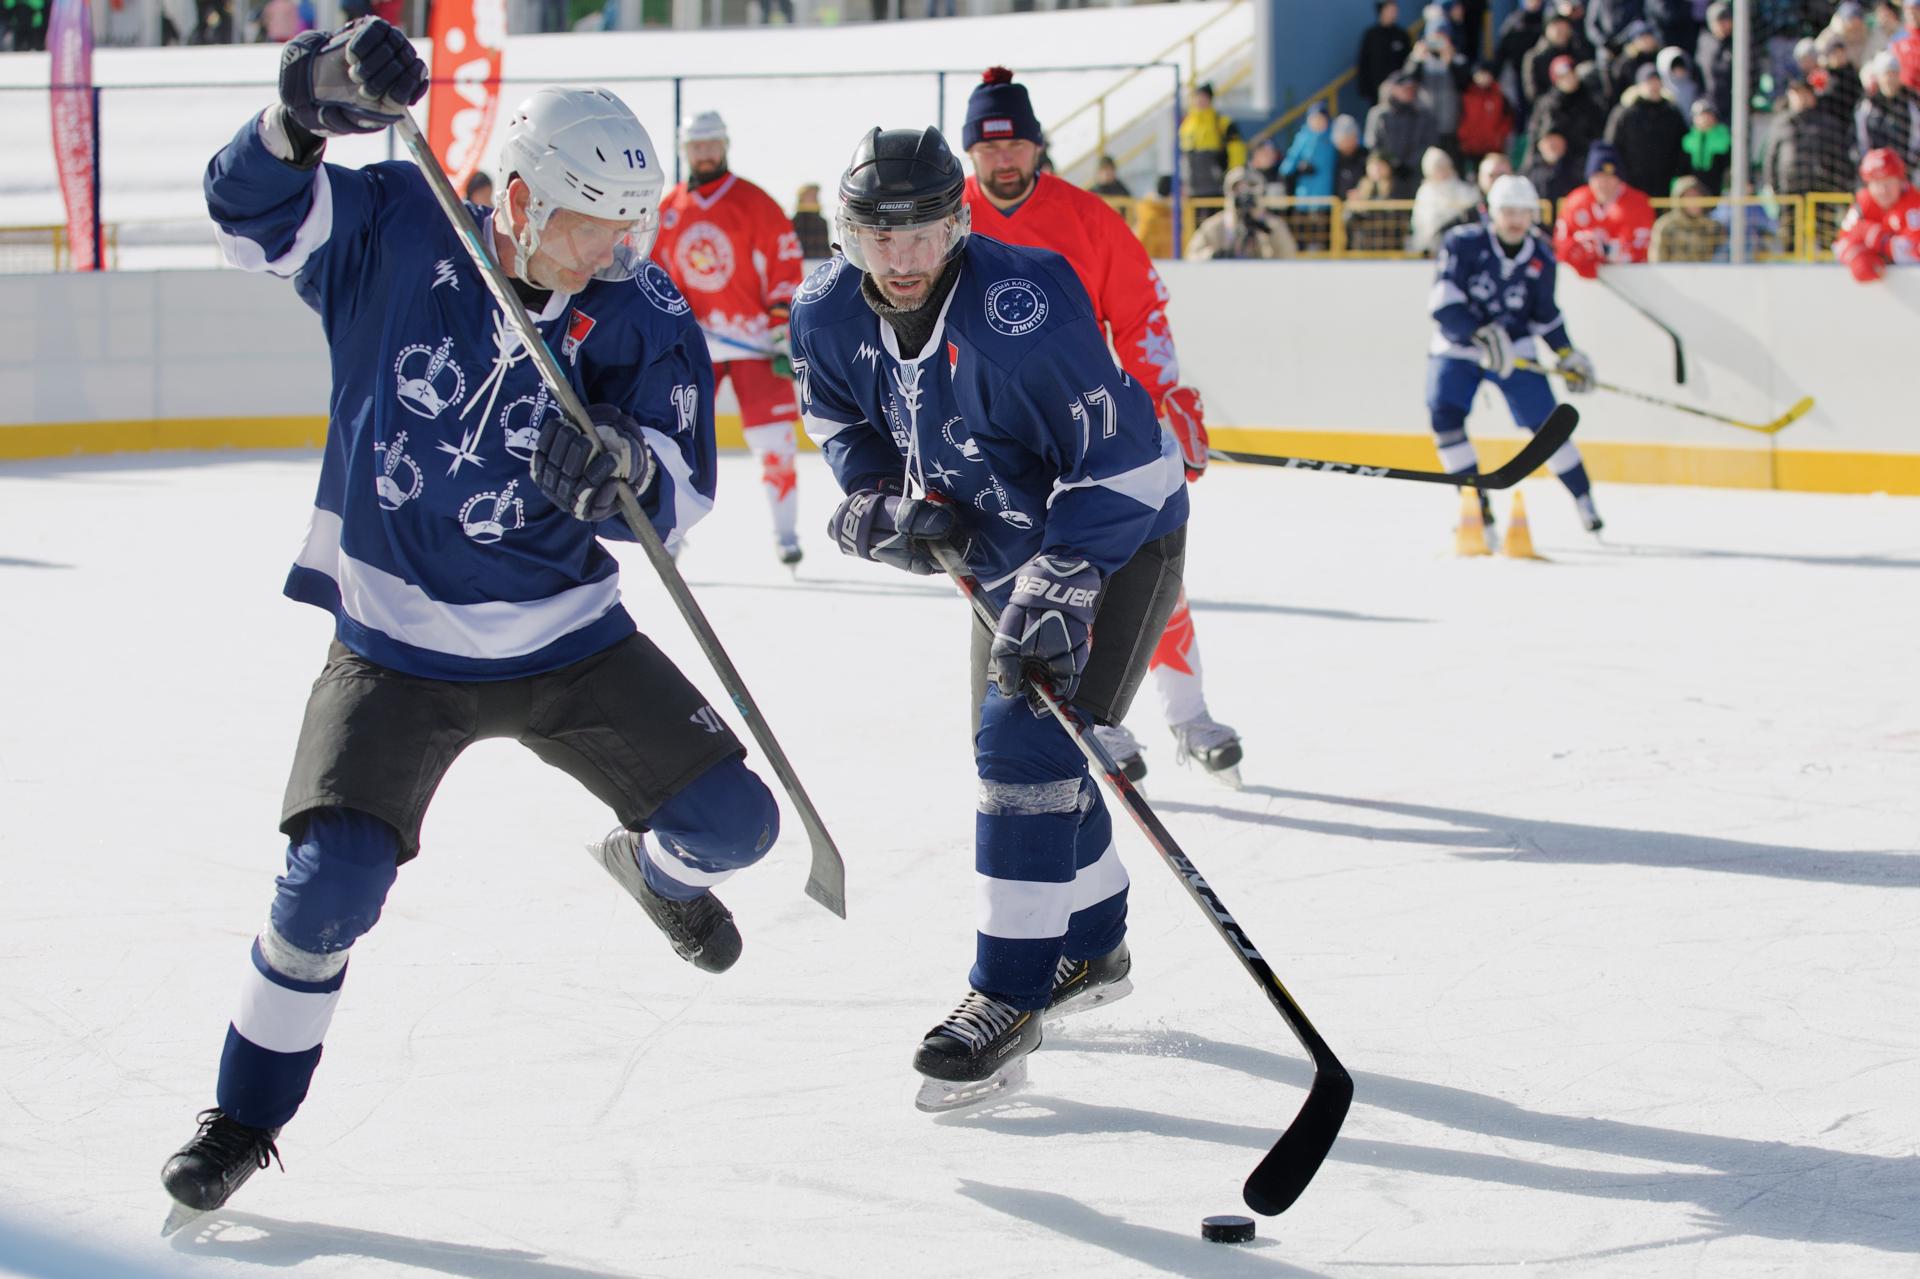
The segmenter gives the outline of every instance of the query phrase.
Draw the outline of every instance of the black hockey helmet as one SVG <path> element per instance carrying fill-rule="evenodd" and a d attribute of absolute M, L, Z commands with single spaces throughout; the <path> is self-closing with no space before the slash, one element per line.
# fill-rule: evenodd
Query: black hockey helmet
<path fill-rule="evenodd" d="M 839 184 L 838 239 L 843 252 L 858 270 L 872 271 L 864 242 L 876 235 L 944 224 L 948 230 L 940 261 L 945 262 L 958 253 L 970 229 L 970 214 L 964 198 L 965 170 L 937 128 L 882 130 L 876 126 L 862 138 Z"/>

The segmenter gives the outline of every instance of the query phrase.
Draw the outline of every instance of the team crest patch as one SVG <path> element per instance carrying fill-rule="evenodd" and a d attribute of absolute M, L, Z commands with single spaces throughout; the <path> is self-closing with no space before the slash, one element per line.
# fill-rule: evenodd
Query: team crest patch
<path fill-rule="evenodd" d="M 735 268 L 735 255 L 730 239 L 722 230 L 710 223 L 700 222 L 689 227 L 675 243 L 674 260 L 679 269 L 678 276 L 685 288 L 707 293 L 717 292 L 725 288 L 733 276 Z"/>
<path fill-rule="evenodd" d="M 571 362 L 577 362 L 577 355 L 580 347 L 596 325 L 594 318 L 575 308 L 572 313 L 569 321 L 568 330 L 561 347 L 561 354 Z"/>
<path fill-rule="evenodd" d="M 674 284 L 668 271 L 649 259 L 635 277 L 636 285 L 658 309 L 675 316 L 687 314 L 690 310 L 690 305 Z"/>
<path fill-rule="evenodd" d="M 985 293 L 985 314 L 990 327 L 1007 336 L 1021 336 L 1034 330 L 1044 322 L 1049 310 L 1049 305 L 1045 295 L 1036 285 L 1026 279 L 1006 279 L 993 284 Z"/>
<path fill-rule="evenodd" d="M 844 263 L 844 258 L 834 257 L 814 268 L 806 277 L 795 296 L 796 301 L 808 301 L 826 294 L 831 290 Z"/>

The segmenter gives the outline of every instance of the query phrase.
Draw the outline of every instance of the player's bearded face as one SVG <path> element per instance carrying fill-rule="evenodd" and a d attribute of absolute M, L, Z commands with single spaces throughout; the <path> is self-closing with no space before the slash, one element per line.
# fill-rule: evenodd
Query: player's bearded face
<path fill-rule="evenodd" d="M 701 140 L 687 143 L 684 149 L 689 171 L 695 184 L 701 184 L 720 174 L 726 168 L 728 156 L 727 142 L 719 140 Z"/>
<path fill-rule="evenodd" d="M 1022 139 L 978 143 L 968 151 L 978 183 L 988 195 L 997 200 L 1010 202 L 1022 198 L 1034 184 L 1040 148 L 1035 142 Z"/>
<path fill-rule="evenodd" d="M 912 307 L 924 302 L 945 263 L 955 235 L 951 218 L 937 222 L 904 228 L 855 226 L 848 228 L 847 256 L 852 264 L 869 274 L 884 296 L 897 306 Z"/>

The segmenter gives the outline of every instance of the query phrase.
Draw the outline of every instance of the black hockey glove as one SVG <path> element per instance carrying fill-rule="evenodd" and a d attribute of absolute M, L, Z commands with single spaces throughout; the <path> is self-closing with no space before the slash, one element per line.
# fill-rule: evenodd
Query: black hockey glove
<path fill-rule="evenodd" d="M 333 33 L 305 31 L 284 45 L 280 67 L 278 96 L 293 124 L 318 137 L 377 132 L 395 123 L 427 90 L 429 78 L 426 66 L 404 34 L 381 18 L 363 17 Z"/>
<path fill-rule="evenodd" d="M 612 516 L 619 508 L 619 488 L 624 482 L 639 496 L 646 493 L 657 473 L 655 457 L 641 435 L 639 423 L 618 408 L 604 403 L 587 406 L 602 448 L 595 456 L 584 433 L 562 417 L 550 418 L 543 427 L 529 464 L 533 481 L 557 507 L 588 523 L 597 523 Z"/>
<path fill-rule="evenodd" d="M 1091 631 L 1103 586 L 1100 574 L 1084 559 L 1041 554 L 1017 571 L 1013 593 L 1000 617 L 989 655 L 989 671 L 1003 697 L 1018 693 L 1024 677 L 1048 683 L 1056 699 L 1065 703 L 1073 697 L 1090 653 Z M 1044 713 L 1036 701 L 1035 713 Z"/>
<path fill-rule="evenodd" d="M 831 516 L 828 533 L 844 553 L 926 576 L 943 571 L 933 552 L 936 545 L 945 545 L 964 557 L 967 543 L 954 510 L 946 505 L 902 496 L 870 488 L 847 496 Z"/>

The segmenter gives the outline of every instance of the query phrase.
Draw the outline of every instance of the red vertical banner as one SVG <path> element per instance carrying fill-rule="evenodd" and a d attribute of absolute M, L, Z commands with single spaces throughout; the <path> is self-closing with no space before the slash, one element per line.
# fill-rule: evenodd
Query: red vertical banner
<path fill-rule="evenodd" d="M 91 64 L 93 45 L 89 0 L 54 0 L 49 14 L 47 47 L 50 57 L 51 132 L 58 176 L 67 212 L 68 236 L 73 269 L 87 271 L 101 269 L 96 202 L 97 188 L 94 99 Z"/>
<path fill-rule="evenodd" d="M 432 68 L 433 79 L 428 101 L 427 141 L 449 176 L 456 190 L 464 193 L 464 185 L 478 167 L 497 115 L 502 55 L 507 27 L 506 0 L 435 0 L 431 7 Z"/>

